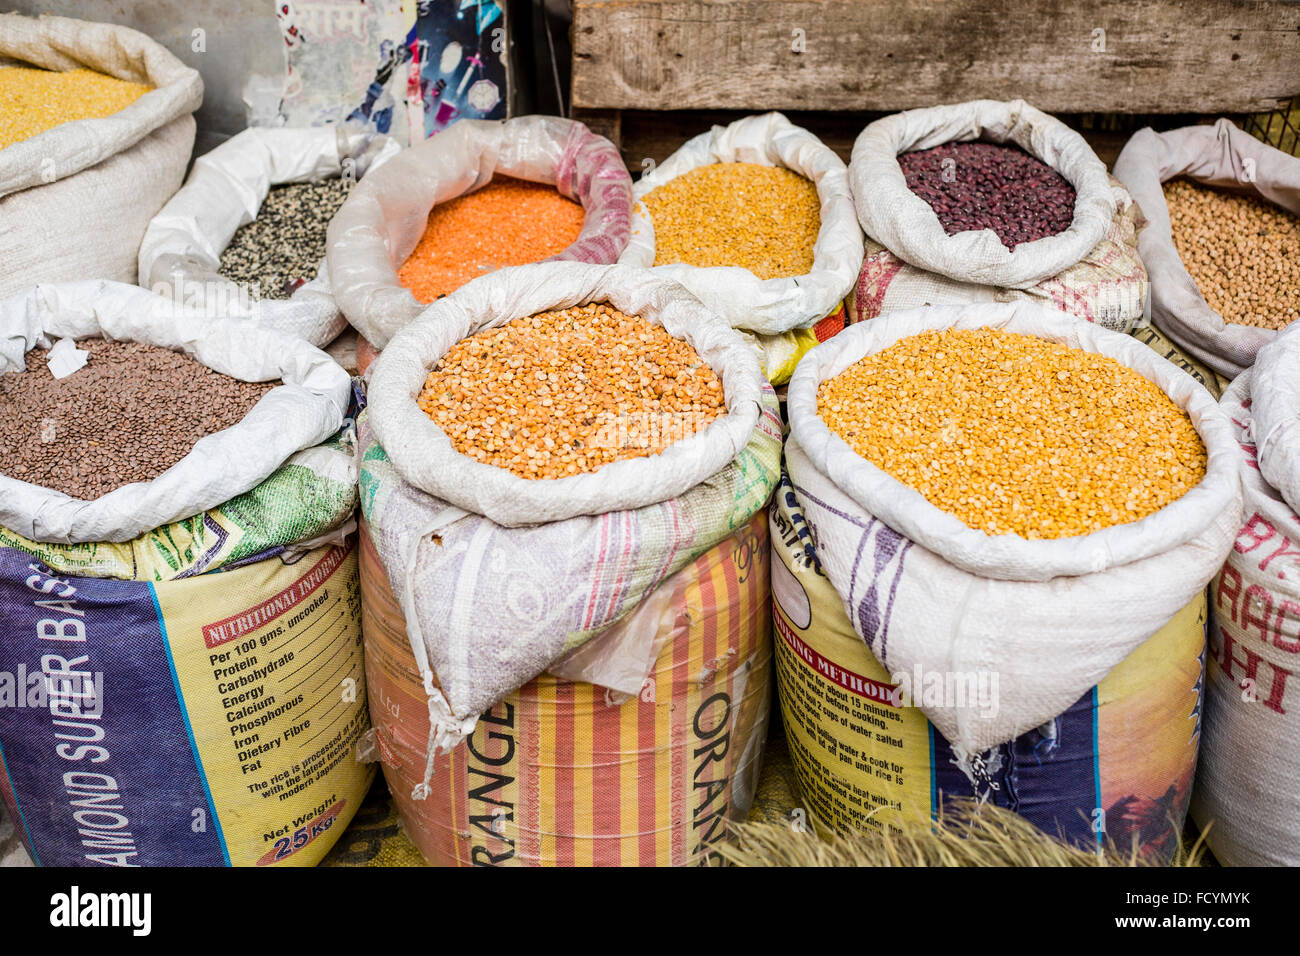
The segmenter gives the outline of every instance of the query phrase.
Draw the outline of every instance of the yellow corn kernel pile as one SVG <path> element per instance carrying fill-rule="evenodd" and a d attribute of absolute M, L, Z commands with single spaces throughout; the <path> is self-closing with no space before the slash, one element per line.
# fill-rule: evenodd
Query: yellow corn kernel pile
<path fill-rule="evenodd" d="M 1251 195 L 1235 195 L 1179 178 L 1163 186 L 1170 216 L 1173 242 L 1181 260 L 1208 305 L 1230 323 L 1278 330 L 1300 318 L 1300 217 Z"/>
<path fill-rule="evenodd" d="M 444 356 L 427 377 L 417 403 L 462 454 L 530 479 L 553 479 L 595 470 L 617 460 L 651 455 L 705 427 L 725 411 L 721 381 L 689 343 L 672 337 L 661 327 L 599 303 L 519 318 L 461 341 Z"/>
<path fill-rule="evenodd" d="M 820 227 L 820 202 L 813 182 L 787 169 L 744 163 L 718 163 L 693 169 L 652 190 L 643 199 L 655 231 L 656 265 L 683 263 L 699 267 L 740 266 L 765 279 L 806 275 L 813 267 L 813 250 Z"/>
<path fill-rule="evenodd" d="M 1081 535 L 1143 518 L 1181 497 L 1203 479 L 1208 456 L 1189 418 L 1156 385 L 1111 358 L 1024 335 L 981 329 L 929 332 L 906 338 L 864 359 L 819 386 L 818 412 L 821 419 L 859 454 L 969 526 L 991 535 L 1016 534 L 1030 540 Z"/>
<path fill-rule="evenodd" d="M 122 80 L 87 69 L 77 69 L 61 72 L 28 67 L 0 66 L 0 149 L 29 138 L 64 123 L 76 120 L 107 117 L 123 109 L 151 89 L 148 85 Z"/>

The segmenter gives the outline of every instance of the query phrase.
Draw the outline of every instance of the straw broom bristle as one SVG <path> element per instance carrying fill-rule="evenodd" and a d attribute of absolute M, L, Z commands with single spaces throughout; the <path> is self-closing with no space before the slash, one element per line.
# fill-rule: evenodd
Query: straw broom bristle
<path fill-rule="evenodd" d="M 937 820 L 905 822 L 882 829 L 840 834 L 824 840 L 818 837 L 812 824 L 799 830 L 788 824 L 755 823 L 733 825 L 730 842 L 717 848 L 718 855 L 730 865 L 750 867 L 800 866 L 860 866 L 883 867 L 918 866 L 1025 867 L 1095 867 L 1102 866 L 1135 867 L 1158 865 L 1157 861 L 1141 854 L 1136 846 L 1126 850 L 1112 845 L 1086 850 L 1057 840 L 1011 810 L 970 801 L 949 801 Z M 1203 833 L 1189 849 L 1179 842 L 1173 866 L 1199 866 L 1204 852 Z"/>

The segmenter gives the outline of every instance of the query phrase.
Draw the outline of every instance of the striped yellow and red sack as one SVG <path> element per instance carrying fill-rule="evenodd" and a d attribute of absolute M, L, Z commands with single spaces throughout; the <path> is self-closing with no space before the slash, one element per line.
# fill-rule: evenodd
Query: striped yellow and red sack
<path fill-rule="evenodd" d="M 428 798 L 416 802 L 410 795 L 422 779 L 429 726 L 425 696 L 401 614 L 368 533 L 361 534 L 361 568 L 367 681 L 379 755 L 406 831 L 428 862 L 438 865 L 684 865 L 701 862 L 725 834 L 730 821 L 743 820 L 753 800 L 766 731 L 771 679 L 769 546 L 765 515 L 761 512 L 732 535 L 667 580 L 616 628 L 652 626 L 662 648 L 637 697 L 545 674 L 512 693 L 481 717 L 474 732 L 450 753 L 438 756 Z M 617 638 L 612 629 L 596 641 Z"/>

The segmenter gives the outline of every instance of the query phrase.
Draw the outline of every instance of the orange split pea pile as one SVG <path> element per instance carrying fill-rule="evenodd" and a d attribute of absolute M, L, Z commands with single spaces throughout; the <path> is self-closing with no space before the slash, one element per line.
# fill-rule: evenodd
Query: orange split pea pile
<path fill-rule="evenodd" d="M 817 411 L 824 422 L 862 456 L 969 526 L 993 535 L 1015 534 L 1031 540 L 1081 535 L 1140 519 L 1180 498 L 1204 478 L 1207 460 L 1206 450 L 1189 417 L 1152 382 L 1109 357 L 1014 333 L 982 329 L 933 331 L 905 338 L 821 384 Z"/>
<path fill-rule="evenodd" d="M 411 291 L 417 300 L 426 303 L 446 295 L 473 279 L 503 267 L 527 264 L 555 256 L 577 240 L 583 227 L 584 207 L 564 197 L 553 186 L 498 176 L 482 189 L 433 206 L 423 237 L 398 272 L 400 283 Z"/>
<path fill-rule="evenodd" d="M 151 89 L 148 85 L 122 80 L 86 69 L 55 71 L 28 67 L 2 66 L 0 74 L 0 150 L 70 121 L 108 117 L 125 108 Z"/>
<path fill-rule="evenodd" d="M 618 460 L 649 456 L 704 428 L 725 411 L 722 382 L 688 342 L 673 338 L 660 326 L 599 303 L 523 317 L 463 340 L 445 354 L 428 376 L 417 402 L 462 454 L 528 479 L 554 479 L 592 471 Z"/>
<path fill-rule="evenodd" d="M 650 191 L 643 199 L 655 232 L 656 265 L 683 263 L 699 267 L 730 266 L 745 268 L 761 279 L 782 278 L 808 274 L 812 269 L 814 247 L 820 227 L 820 202 L 814 182 L 788 169 L 738 162 L 709 164 L 689 171 Z"/>

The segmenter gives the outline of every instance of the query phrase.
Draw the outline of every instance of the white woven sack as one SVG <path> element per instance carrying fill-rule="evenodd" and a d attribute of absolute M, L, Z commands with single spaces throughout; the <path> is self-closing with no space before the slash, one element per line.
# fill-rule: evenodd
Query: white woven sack
<path fill-rule="evenodd" d="M 1020 290 L 959 281 L 909 265 L 873 241 L 867 243 L 866 255 L 854 294 L 855 321 L 865 321 L 883 313 L 930 305 L 954 305 L 983 302 L 1035 301 L 1115 331 L 1130 333 L 1149 312 L 1150 285 L 1136 246 L 1144 220 L 1141 211 L 1118 180 L 1110 180 L 1117 210 L 1101 240 L 1082 260 L 1037 284 Z"/>
<path fill-rule="evenodd" d="M 1237 540 L 1211 590 L 1210 653 L 1201 754 L 1191 810 L 1217 859 L 1227 865 L 1300 865 L 1300 731 L 1297 675 L 1300 671 L 1300 497 L 1295 496 L 1300 455 L 1300 329 L 1297 324 L 1260 350 L 1255 366 L 1232 382 L 1221 401 L 1242 446 L 1238 458 L 1245 498 L 1245 518 Z M 1270 474 L 1287 478 L 1286 490 L 1271 484 Z"/>
<path fill-rule="evenodd" d="M 0 524 L 32 540 L 58 543 L 123 542 L 151 529 L 198 514 L 256 486 L 297 451 L 319 444 L 341 428 L 352 390 L 348 374 L 325 353 L 299 339 L 243 321 L 212 319 L 180 310 L 173 301 L 134 286 L 100 279 L 39 286 L 24 294 L 0 300 L 0 374 L 23 370 L 25 353 L 35 347 L 49 347 L 58 339 L 99 337 L 158 345 L 182 352 L 215 370 L 249 382 L 282 379 L 284 383 L 265 395 L 240 423 L 199 440 L 185 457 L 151 481 L 128 484 L 89 502 L 62 493 L 0 474 Z"/>
<path fill-rule="evenodd" d="M 518 267 L 498 271 L 428 306 L 418 321 L 402 331 L 375 362 L 368 391 L 371 424 L 387 454 L 407 482 L 432 495 L 508 528 L 635 508 L 679 495 L 717 473 L 744 448 L 759 419 L 763 381 L 756 357 L 730 328 L 715 320 L 701 303 L 679 286 L 639 269 L 555 262 L 544 268 Z M 614 462 L 594 472 L 545 481 L 524 479 L 500 468 L 479 462 L 455 450 L 447 436 L 415 402 L 429 371 L 454 344 L 477 332 L 507 324 L 511 319 L 592 302 L 606 302 L 627 314 L 641 316 L 689 342 L 721 378 L 729 410 L 702 431 L 681 439 L 657 455 Z"/>
<path fill-rule="evenodd" d="M 151 221 L 139 249 L 138 273 L 140 285 L 214 316 L 254 319 L 265 327 L 293 334 L 321 347 L 329 344 L 347 324 L 333 299 L 324 259 L 317 274 L 286 299 L 253 299 L 236 283 L 219 274 L 220 257 L 238 229 L 256 218 L 272 185 L 330 180 L 343 174 L 346 160 L 349 176 L 359 176 L 388 160 L 401 149 L 397 142 L 381 136 L 371 139 L 347 132 L 346 126 L 303 128 L 249 128 L 198 158 L 185 184 Z"/>
<path fill-rule="evenodd" d="M 1224 118 L 1210 126 L 1193 126 L 1162 133 L 1146 128 L 1133 135 L 1115 163 L 1114 172 L 1139 203 L 1150 223 L 1139 236 L 1139 251 L 1151 277 L 1152 317 L 1156 325 L 1183 349 L 1224 376 L 1235 377 L 1252 364 L 1257 352 L 1277 335 L 1276 331 L 1225 322 L 1205 301 L 1176 251 L 1162 183 L 1180 177 L 1242 193 L 1257 195 L 1290 212 L 1300 214 L 1300 159 L 1279 151 L 1244 132 Z"/>
<path fill-rule="evenodd" d="M 643 270 L 572 263 L 546 263 L 506 269 L 478 279 L 435 303 L 394 337 L 373 366 L 368 409 L 360 421 L 362 511 L 396 598 L 401 602 L 411 645 L 425 683 L 431 723 L 426 780 L 436 751 L 451 747 L 472 729 L 479 714 L 629 614 L 667 577 L 730 534 L 762 508 L 778 478 L 781 428 L 775 395 L 761 374 L 757 357 L 738 334 L 683 288 Z M 430 369 L 460 339 L 515 318 L 599 300 L 655 323 L 690 343 L 722 380 L 728 410 L 706 428 L 649 457 L 614 462 L 594 472 L 552 480 L 527 480 L 460 454 L 415 402 Z"/>
<path fill-rule="evenodd" d="M 90 276 L 135 282 L 137 250 L 149 220 L 180 185 L 193 145 L 195 126 L 192 114 L 202 101 L 201 77 L 151 38 L 128 28 L 59 17 L 32 18 L 7 13 L 0 16 L 0 61 L 54 70 L 85 68 L 155 88 L 111 117 L 67 122 L 0 150 L 0 262 L 0 296 L 15 294 L 39 282 L 73 280 Z"/>
<path fill-rule="evenodd" d="M 694 137 L 634 185 L 635 206 L 632 237 L 619 260 L 620 264 L 650 269 L 664 277 L 680 283 L 734 327 L 759 334 L 778 334 L 810 326 L 834 312 L 854 284 L 863 256 L 863 239 L 855 220 L 845 163 L 813 134 L 791 123 L 784 115 L 775 112 L 747 117 Z M 654 189 L 691 170 L 710 164 L 740 162 L 787 168 L 814 182 L 820 199 L 821 224 L 815 244 L 813 269 L 806 275 L 765 280 L 740 267 L 698 267 L 679 263 L 655 266 L 654 226 L 641 200 Z"/>
<path fill-rule="evenodd" d="M 854 143 L 849 166 L 849 178 L 859 221 L 867 235 L 912 266 L 964 282 L 1007 288 L 1029 288 L 1081 261 L 1101 240 L 1115 214 L 1116 204 L 1105 166 L 1082 137 L 1055 118 L 1021 101 L 976 101 L 911 110 L 887 116 L 868 125 Z M 900 153 L 978 139 L 1017 145 L 1059 172 L 1076 190 L 1074 221 L 1066 231 L 1007 249 L 992 230 L 965 231 L 949 236 L 928 203 L 909 188 L 897 159 Z"/>
<path fill-rule="evenodd" d="M 329 225 L 327 257 L 335 298 L 350 323 L 375 347 L 382 350 L 395 333 L 427 308 L 398 279 L 398 270 L 420 241 L 434 205 L 486 186 L 496 174 L 552 185 L 564 196 L 582 203 L 585 221 L 578 239 L 552 259 L 605 264 L 616 262 L 630 231 L 632 183 L 616 147 L 578 122 L 550 116 L 522 116 L 502 121 L 462 120 L 422 143 L 412 146 L 359 183 Z"/>
<path fill-rule="evenodd" d="M 922 709 L 958 752 L 970 758 L 1044 723 L 1067 708 L 1196 596 L 1219 568 L 1240 523 L 1241 495 L 1230 423 L 1204 387 L 1139 342 L 1035 304 L 1022 302 L 922 308 L 890 314 L 852 327 L 807 354 L 790 382 L 788 403 L 792 434 L 786 449 L 788 470 L 827 572 L 860 636 L 891 674 L 996 675 L 1000 698 L 992 712 L 979 701 L 948 700 Z M 1209 453 L 1207 477 L 1184 497 L 1145 519 L 1079 537 L 1032 541 L 1013 535 L 991 536 L 966 525 L 861 457 L 817 416 L 817 385 L 897 340 L 929 330 L 983 327 L 1022 333 L 1113 357 L 1161 387 L 1191 418 Z"/>

